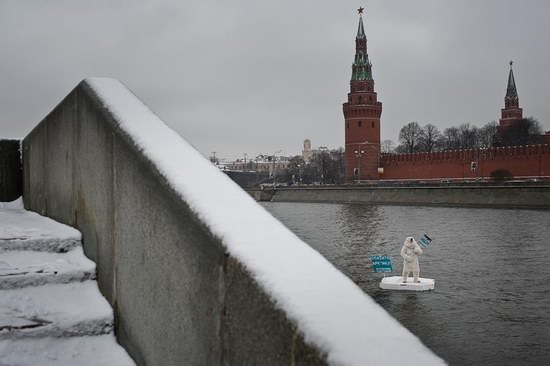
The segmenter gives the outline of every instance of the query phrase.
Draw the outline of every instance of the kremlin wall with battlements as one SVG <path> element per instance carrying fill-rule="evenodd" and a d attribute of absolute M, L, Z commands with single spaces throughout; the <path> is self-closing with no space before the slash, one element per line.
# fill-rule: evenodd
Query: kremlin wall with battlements
<path fill-rule="evenodd" d="M 349 183 L 380 180 L 397 181 L 423 181 L 482 180 L 504 178 L 513 179 L 550 180 L 550 134 L 539 136 L 543 144 L 523 146 L 496 147 L 492 148 L 405 154 L 381 154 L 380 143 L 382 104 L 377 98 L 372 73 L 372 68 L 367 51 L 367 41 L 360 9 L 359 25 L 356 40 L 356 49 L 347 101 L 342 105 L 345 119 L 345 169 L 346 179 Z M 520 106 L 511 62 L 504 107 L 496 134 L 503 135 L 524 117 Z"/>

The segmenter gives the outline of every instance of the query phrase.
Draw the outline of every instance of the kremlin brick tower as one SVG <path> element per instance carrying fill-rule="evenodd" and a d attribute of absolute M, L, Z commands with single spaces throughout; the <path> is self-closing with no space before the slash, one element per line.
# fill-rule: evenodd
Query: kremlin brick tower
<path fill-rule="evenodd" d="M 523 118 L 522 110 L 519 106 L 519 99 L 512 67 L 513 62 L 510 60 L 510 68 L 508 80 L 507 89 L 505 97 L 505 108 L 501 110 L 501 118 L 499 122 L 499 126 L 497 128 L 498 133 L 501 137 L 505 136 L 509 129 L 512 127 Z"/>
<path fill-rule="evenodd" d="M 347 102 L 343 104 L 343 111 L 345 119 L 345 174 L 348 182 L 379 179 L 380 139 L 380 118 L 382 110 L 382 103 L 377 101 L 377 94 L 374 90 L 374 81 L 372 75 L 372 65 L 369 60 L 367 50 L 367 41 L 364 29 L 362 17 L 363 8 L 359 8 L 359 24 L 356 39 L 356 50 L 355 57 L 352 67 L 352 74 L 350 84 L 350 91 Z"/>

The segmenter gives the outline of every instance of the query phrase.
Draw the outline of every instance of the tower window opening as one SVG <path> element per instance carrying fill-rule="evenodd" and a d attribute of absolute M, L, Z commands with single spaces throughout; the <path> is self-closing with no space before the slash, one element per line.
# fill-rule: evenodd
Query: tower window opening
<path fill-rule="evenodd" d="M 376 127 L 375 126 L 375 122 L 373 120 L 372 122 L 372 128 Z"/>
<path fill-rule="evenodd" d="M 358 127 L 361 127 L 362 125 L 362 121 L 359 121 L 358 123 Z"/>

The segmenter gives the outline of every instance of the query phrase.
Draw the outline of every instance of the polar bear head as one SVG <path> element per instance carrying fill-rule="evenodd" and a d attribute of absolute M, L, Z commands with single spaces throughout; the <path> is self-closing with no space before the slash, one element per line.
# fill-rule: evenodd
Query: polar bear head
<path fill-rule="evenodd" d="M 416 243 L 414 238 L 412 237 L 407 237 L 405 240 L 404 245 L 410 248 L 414 248 Z"/>

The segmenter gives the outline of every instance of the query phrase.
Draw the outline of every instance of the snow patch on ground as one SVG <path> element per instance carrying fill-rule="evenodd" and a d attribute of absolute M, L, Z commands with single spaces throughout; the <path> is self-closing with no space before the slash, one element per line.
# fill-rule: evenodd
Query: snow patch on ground
<path fill-rule="evenodd" d="M 410 364 L 437 365 L 443 362 L 353 283 L 318 253 L 301 240 L 267 212 L 180 136 L 166 125 L 122 84 L 115 79 L 89 78 L 86 82 L 113 115 L 120 126 L 158 169 L 172 187 L 221 241 L 229 253 L 243 263 L 253 276 L 297 325 L 304 334 L 306 341 L 313 343 L 327 353 L 330 364 L 349 365 L 363 365 L 375 362 L 381 364 Z"/>
<path fill-rule="evenodd" d="M 15 210 L 19 211 L 24 210 L 24 206 L 22 197 L 20 197 L 15 200 L 10 202 L 0 202 L 0 210 L 4 211 L 9 210 Z"/>
<path fill-rule="evenodd" d="M 32 338 L 49 336 L 56 337 L 82 335 L 105 334 L 112 330 L 113 322 L 113 312 L 108 302 L 102 296 L 95 281 L 86 281 L 81 283 L 57 284 L 6 290 L 0 290 L 0 319 L 4 329 L 0 328 L 0 339 Z M 36 322 L 44 325 L 30 328 L 19 328 L 10 326 L 10 321 L 18 323 L 21 319 Z"/>
<path fill-rule="evenodd" d="M 32 366 L 36 365 L 49 366 L 69 365 L 74 366 L 118 366 L 135 365 L 133 361 L 124 350 L 123 348 L 117 345 L 114 335 L 110 334 L 105 335 L 64 338 L 23 339 L 13 340 L 0 340 L 0 365 L 23 366 Z"/>
<path fill-rule="evenodd" d="M 66 253 L 56 253 L 32 251 L 2 251 L 0 248 L 0 289 L 8 289 L 43 285 L 49 283 L 59 283 L 80 282 L 91 279 L 95 279 L 95 263 L 90 260 L 85 256 L 81 247 L 77 247 Z"/>
<path fill-rule="evenodd" d="M 56 252 L 67 252 L 80 244 L 81 234 L 77 230 L 35 213 L 24 210 L 22 199 L 20 198 L 12 202 L 4 202 L 0 203 L 0 249 L 9 250 L 30 250 Z"/>

